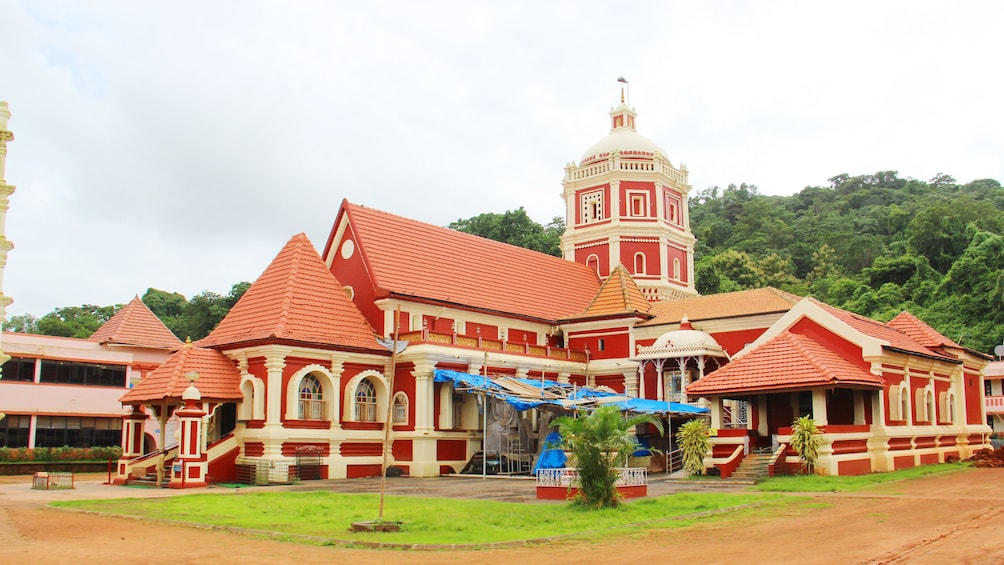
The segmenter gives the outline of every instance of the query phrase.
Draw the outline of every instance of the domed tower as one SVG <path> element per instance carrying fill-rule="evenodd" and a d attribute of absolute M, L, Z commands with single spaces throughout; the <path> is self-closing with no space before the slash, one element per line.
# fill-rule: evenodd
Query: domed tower
<path fill-rule="evenodd" d="M 562 237 L 563 258 L 591 266 L 604 281 L 619 263 L 624 266 L 650 301 L 694 296 L 693 258 L 695 239 L 689 227 L 688 196 L 690 188 L 686 166 L 674 167 L 660 146 L 636 132 L 636 111 L 626 103 L 622 87 L 620 104 L 610 110 L 611 128 L 609 134 L 589 148 L 578 163 L 570 162 L 565 168 L 563 197 L 566 203 L 566 230 Z"/>

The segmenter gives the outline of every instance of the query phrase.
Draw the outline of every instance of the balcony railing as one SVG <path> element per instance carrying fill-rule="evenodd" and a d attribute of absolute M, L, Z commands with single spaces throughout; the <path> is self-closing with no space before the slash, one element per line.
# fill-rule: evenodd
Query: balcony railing
<path fill-rule="evenodd" d="M 987 414 L 1004 414 L 1004 396 L 985 396 L 985 406 Z"/>
<path fill-rule="evenodd" d="M 425 342 L 458 346 L 490 351 L 495 351 L 581 362 L 586 362 L 587 358 L 584 351 L 526 343 L 484 338 L 479 336 L 472 336 L 453 333 L 437 332 L 425 329 L 400 334 L 399 340 L 415 343 Z"/>

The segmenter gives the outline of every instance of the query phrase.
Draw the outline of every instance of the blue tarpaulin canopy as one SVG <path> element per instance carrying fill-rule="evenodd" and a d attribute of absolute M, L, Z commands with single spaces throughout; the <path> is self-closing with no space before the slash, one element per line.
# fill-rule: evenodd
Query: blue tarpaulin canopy
<path fill-rule="evenodd" d="M 660 401 L 631 397 L 621 394 L 542 379 L 528 379 L 502 376 L 491 377 L 449 370 L 435 370 L 434 382 L 452 382 L 457 391 L 482 394 L 504 401 L 519 410 L 544 407 L 566 411 L 595 409 L 600 406 L 611 404 L 618 406 L 621 410 L 634 413 L 691 417 L 707 414 L 710 410 L 681 403 Z"/>

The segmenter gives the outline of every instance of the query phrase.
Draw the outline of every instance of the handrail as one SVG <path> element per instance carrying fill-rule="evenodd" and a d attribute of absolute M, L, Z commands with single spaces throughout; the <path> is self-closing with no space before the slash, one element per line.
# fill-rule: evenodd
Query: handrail
<path fill-rule="evenodd" d="M 735 471 L 742 459 L 745 449 L 745 445 L 737 445 L 732 454 L 724 461 L 716 465 L 720 470 L 722 479 L 727 478 Z"/>
<path fill-rule="evenodd" d="M 776 451 L 773 453 L 768 465 L 768 476 L 771 477 L 775 476 L 776 472 L 776 468 L 777 460 L 786 452 L 788 445 L 787 443 L 781 443 Z"/>
<path fill-rule="evenodd" d="M 670 452 L 665 452 L 666 466 L 666 473 L 671 474 L 684 468 L 683 459 L 683 453 L 681 449 L 677 449 Z"/>

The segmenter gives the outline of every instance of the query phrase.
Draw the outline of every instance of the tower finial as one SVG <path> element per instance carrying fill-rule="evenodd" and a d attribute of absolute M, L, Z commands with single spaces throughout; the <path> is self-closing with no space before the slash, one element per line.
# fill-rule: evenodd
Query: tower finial
<path fill-rule="evenodd" d="M 623 85 L 621 88 L 621 95 L 620 100 L 623 105 L 625 101 L 625 90 L 629 82 L 623 77 L 618 77 L 617 81 Z"/>

